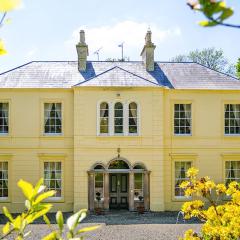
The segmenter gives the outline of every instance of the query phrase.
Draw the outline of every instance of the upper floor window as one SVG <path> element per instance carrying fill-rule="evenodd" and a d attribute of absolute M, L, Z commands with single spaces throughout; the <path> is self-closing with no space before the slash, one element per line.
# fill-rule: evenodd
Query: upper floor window
<path fill-rule="evenodd" d="M 117 134 L 123 134 L 123 123 L 124 119 L 123 112 L 123 104 L 119 102 L 117 102 L 116 104 L 115 102 L 114 109 L 114 133 Z"/>
<path fill-rule="evenodd" d="M 139 111 L 137 103 L 133 102 L 127 103 L 116 102 L 113 104 L 106 102 L 101 102 L 98 109 L 98 134 L 103 135 L 137 135 L 139 132 L 139 116 L 138 111 Z"/>
<path fill-rule="evenodd" d="M 175 104 L 174 107 L 174 134 L 177 135 L 191 135 L 192 118 L 191 115 L 191 104 Z"/>
<path fill-rule="evenodd" d="M 62 132 L 62 114 L 61 110 L 62 104 L 60 103 L 44 103 L 44 133 L 47 134 L 61 134 Z"/>
<path fill-rule="evenodd" d="M 230 182 L 235 181 L 240 182 L 240 161 L 226 161 L 225 164 L 225 182 L 227 186 Z"/>
<path fill-rule="evenodd" d="M 129 114 L 129 127 L 128 125 L 129 129 L 129 134 L 137 134 L 138 132 L 138 123 L 137 104 L 135 102 L 131 102 L 129 105 L 129 110 L 128 108 Z"/>
<path fill-rule="evenodd" d="M 0 199 L 3 198 L 7 198 L 8 196 L 8 162 L 0 162 Z"/>
<path fill-rule="evenodd" d="M 9 104 L 7 103 L 0 103 L 0 134 L 7 134 L 9 130 Z"/>
<path fill-rule="evenodd" d="M 109 132 L 109 107 L 108 103 L 104 102 L 100 104 L 100 133 L 103 134 L 108 134 Z"/>
<path fill-rule="evenodd" d="M 235 134 L 240 134 L 240 104 L 225 104 L 225 112 L 224 116 L 225 120 L 225 134 L 228 135 Z"/>

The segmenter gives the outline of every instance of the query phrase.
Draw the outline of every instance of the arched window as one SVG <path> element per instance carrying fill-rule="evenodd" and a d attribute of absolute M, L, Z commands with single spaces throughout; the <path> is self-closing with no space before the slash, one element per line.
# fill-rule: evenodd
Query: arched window
<path fill-rule="evenodd" d="M 129 169 L 129 165 L 124 161 L 122 160 L 114 160 L 116 161 L 112 161 L 109 166 L 109 169 Z"/>
<path fill-rule="evenodd" d="M 100 134 L 108 134 L 109 132 L 109 107 L 108 103 L 104 102 L 103 101 L 100 105 Z"/>
<path fill-rule="evenodd" d="M 137 134 L 138 132 L 138 113 L 137 104 L 135 102 L 131 102 L 129 105 L 129 118 L 128 120 L 129 126 L 128 128 L 129 134 Z"/>
<path fill-rule="evenodd" d="M 123 104 L 119 102 L 117 102 L 116 104 L 115 102 L 114 109 L 114 133 L 117 134 L 123 134 Z"/>

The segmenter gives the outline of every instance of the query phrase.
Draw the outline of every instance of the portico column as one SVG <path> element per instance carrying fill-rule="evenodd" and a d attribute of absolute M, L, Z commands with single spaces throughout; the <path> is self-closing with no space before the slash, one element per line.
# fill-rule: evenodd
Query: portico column
<path fill-rule="evenodd" d="M 95 174 L 92 172 L 88 172 L 88 179 L 89 177 L 88 184 L 88 198 L 89 206 L 89 210 L 92 211 L 94 210 L 94 197 L 95 199 L 94 192 L 94 178 Z"/>
<path fill-rule="evenodd" d="M 150 200 L 149 185 L 149 171 L 144 171 L 144 207 L 146 211 L 147 209 L 147 212 L 150 208 Z"/>
<path fill-rule="evenodd" d="M 105 210 L 109 210 L 109 174 L 110 173 L 106 172 L 104 174 L 104 208 Z"/>
<path fill-rule="evenodd" d="M 134 211 L 134 173 L 132 170 L 129 174 L 129 211 Z"/>

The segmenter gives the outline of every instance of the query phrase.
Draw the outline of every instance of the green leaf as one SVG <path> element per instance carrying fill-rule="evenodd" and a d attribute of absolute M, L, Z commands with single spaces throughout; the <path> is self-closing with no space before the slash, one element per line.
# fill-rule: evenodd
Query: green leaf
<path fill-rule="evenodd" d="M 96 226 L 86 227 L 77 231 L 77 234 L 79 234 L 92 231 L 97 229 L 100 228 L 100 225 L 98 225 Z"/>
<path fill-rule="evenodd" d="M 57 232 L 55 231 L 49 234 L 43 238 L 41 239 L 44 240 L 57 240 Z"/>
<path fill-rule="evenodd" d="M 5 234 L 9 233 L 10 229 L 10 224 L 11 223 L 7 222 L 2 229 L 2 233 L 5 235 Z"/>
<path fill-rule="evenodd" d="M 43 200 L 53 196 L 56 194 L 56 191 L 52 190 L 53 191 L 48 191 L 43 193 L 38 196 L 34 202 L 34 204 L 37 204 L 43 201 Z"/>
<path fill-rule="evenodd" d="M 40 192 L 40 190 L 43 190 L 39 188 L 41 188 L 42 185 L 43 187 L 43 183 L 44 181 L 42 177 L 37 183 L 34 188 L 34 190 L 35 194 L 41 193 Z"/>
<path fill-rule="evenodd" d="M 31 201 L 34 195 L 34 189 L 32 185 L 32 184 L 21 179 L 21 180 L 18 181 L 18 185 L 21 189 L 26 198 Z"/>
<path fill-rule="evenodd" d="M 56 220 L 60 230 L 62 232 L 64 224 L 64 222 L 63 215 L 61 211 L 58 211 L 56 215 Z"/>
<path fill-rule="evenodd" d="M 219 18 L 222 22 L 223 21 L 228 18 L 232 16 L 234 12 L 233 9 L 229 8 L 227 8 L 227 10 L 226 8 L 220 16 Z"/>
<path fill-rule="evenodd" d="M 48 226 L 52 225 L 51 224 L 49 218 L 48 219 L 47 215 L 43 215 L 43 219 Z"/>
<path fill-rule="evenodd" d="M 4 46 L 4 44 L 2 40 L 0 38 L 0 55 L 8 54 L 7 53 L 7 52 Z"/>
<path fill-rule="evenodd" d="M 215 26 L 218 24 L 216 23 L 211 21 L 203 20 L 204 21 L 200 21 L 199 24 L 200 26 L 207 27 Z"/>
<path fill-rule="evenodd" d="M 12 216 L 9 212 L 7 208 L 4 206 L 3 208 L 3 212 L 6 217 L 12 222 L 14 220 Z"/>

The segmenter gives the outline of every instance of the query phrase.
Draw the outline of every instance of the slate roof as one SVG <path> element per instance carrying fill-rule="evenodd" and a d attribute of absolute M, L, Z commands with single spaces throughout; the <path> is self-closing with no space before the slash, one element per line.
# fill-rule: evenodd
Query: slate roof
<path fill-rule="evenodd" d="M 196 63 L 188 62 L 183 63 L 163 62 L 155 62 L 155 70 L 152 72 L 147 72 L 142 62 L 138 61 L 121 62 L 91 61 L 87 62 L 87 72 L 78 72 L 78 65 L 77 61 L 34 61 L 0 74 L 0 88 L 70 88 L 73 86 L 83 87 L 90 86 L 114 86 L 159 87 L 163 87 L 177 89 L 189 89 L 240 90 L 240 81 L 237 79 L 228 75 L 218 72 Z"/>

